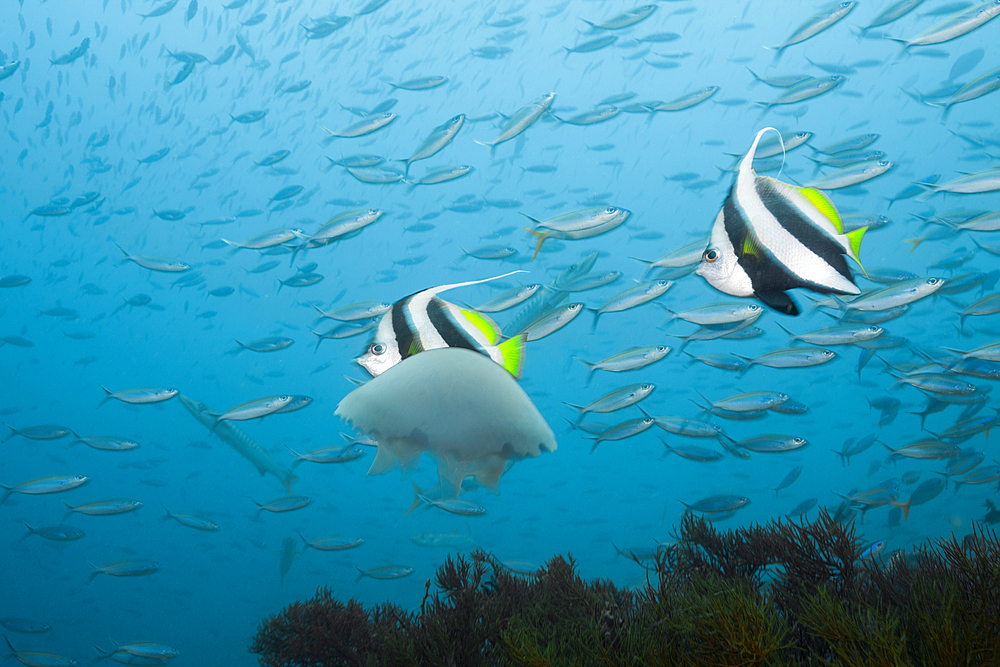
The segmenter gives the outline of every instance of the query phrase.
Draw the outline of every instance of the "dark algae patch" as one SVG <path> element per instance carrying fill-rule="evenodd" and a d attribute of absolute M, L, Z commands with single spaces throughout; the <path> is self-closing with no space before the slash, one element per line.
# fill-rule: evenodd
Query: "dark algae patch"
<path fill-rule="evenodd" d="M 952 537 L 874 559 L 859 560 L 863 548 L 852 523 L 838 524 L 824 509 L 814 522 L 776 521 L 723 532 L 689 512 L 680 522 L 676 543 L 660 549 L 641 589 L 618 588 L 609 580 L 586 581 L 578 575 L 573 557 L 557 555 L 531 576 L 516 575 L 483 550 L 448 558 L 430 582 L 417 613 L 389 603 L 366 609 L 355 600 L 339 601 L 329 588 L 320 588 L 312 599 L 295 603 L 262 622 L 250 648 L 264 667 L 321 667 L 337 665 L 518 666 L 605 665 L 762 665 L 843 666 L 1000 665 L 1000 542 L 994 532 L 978 524 L 963 540 Z"/>

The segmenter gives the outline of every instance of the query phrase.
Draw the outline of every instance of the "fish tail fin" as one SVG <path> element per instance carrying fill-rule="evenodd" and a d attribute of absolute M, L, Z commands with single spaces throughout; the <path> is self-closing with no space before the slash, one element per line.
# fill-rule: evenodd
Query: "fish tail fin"
<path fill-rule="evenodd" d="M 786 47 L 787 46 L 764 46 L 763 48 L 770 51 L 774 51 L 774 57 L 771 64 L 777 64 L 780 60 Z"/>
<path fill-rule="evenodd" d="M 407 515 L 419 507 L 423 504 L 423 492 L 415 482 L 411 481 L 414 491 L 414 500 L 404 516 Z"/>
<path fill-rule="evenodd" d="M 811 156 L 803 156 L 807 159 L 813 162 L 814 166 L 813 177 L 816 177 L 820 172 L 823 165 L 822 160 L 815 158 Z"/>
<path fill-rule="evenodd" d="M 359 582 L 363 579 L 366 574 L 364 571 L 359 568 L 360 567 L 355 566 L 355 569 L 357 569 L 359 573 L 355 580 L 355 583 Z"/>
<path fill-rule="evenodd" d="M 831 294 L 830 297 L 837 304 L 838 310 L 842 311 L 846 311 L 847 303 L 845 302 L 836 295 Z M 819 307 L 817 304 L 814 309 Z"/>
<path fill-rule="evenodd" d="M 319 332 L 315 331 L 310 328 L 309 331 L 318 337 L 316 345 L 314 349 L 314 353 L 318 352 L 318 348 L 323 339 L 323 335 Z"/>
<path fill-rule="evenodd" d="M 588 367 L 588 372 L 586 377 L 585 386 L 589 384 L 590 381 L 595 370 L 595 365 L 577 356 L 573 356 L 573 358 Z"/>
<path fill-rule="evenodd" d="M 474 140 L 475 143 L 490 149 L 490 156 L 491 160 L 494 159 L 495 154 L 495 150 L 496 144 L 492 142 L 485 142 L 477 140 Z"/>
<path fill-rule="evenodd" d="M 497 348 L 500 352 L 503 360 L 501 365 L 515 378 L 520 378 L 523 369 L 524 361 L 525 342 L 526 336 L 522 333 L 498 345 Z"/>
<path fill-rule="evenodd" d="M 852 231 L 846 234 L 849 241 L 852 254 L 852 259 L 858 264 L 867 279 L 868 275 L 860 261 L 860 249 L 862 240 L 868 229 L 867 225 Z"/>
<path fill-rule="evenodd" d="M 537 240 L 531 260 L 535 260 L 544 242 L 549 235 L 549 231 L 541 231 L 531 228 L 523 228 L 533 235 Z"/>
<path fill-rule="evenodd" d="M 795 338 L 795 334 L 789 330 L 787 329 L 779 323 L 776 323 L 779 328 L 780 328 L 787 334 L 793 338 L 793 341 Z M 734 356 L 738 356 L 740 355 L 736 355 Z"/>
<path fill-rule="evenodd" d="M 926 240 L 928 235 L 922 235 L 924 236 L 908 239 L 904 239 L 904 242 L 912 244 L 910 252 L 911 254 L 921 245 L 924 240 Z"/>
<path fill-rule="evenodd" d="M 37 531 L 25 522 L 22 522 L 25 527 L 29 532 L 22 537 L 21 539 L 22 541 L 33 534 L 35 534 Z"/>
<path fill-rule="evenodd" d="M 285 470 L 283 475 L 281 479 L 282 484 L 287 491 L 290 496 L 293 495 L 291 484 L 299 480 L 299 477 L 289 470 Z"/>
<path fill-rule="evenodd" d="M 578 430 L 577 424 L 575 423 L 571 420 L 565 417 L 562 418 L 568 423 L 570 427 L 570 431 L 567 432 L 571 432 L 574 430 Z"/>
<path fill-rule="evenodd" d="M 94 648 L 100 655 L 91 662 L 94 662 L 103 660 L 107 660 L 112 653 L 108 651 L 105 651 L 96 645 L 92 643 L 92 648 Z"/>
<path fill-rule="evenodd" d="M 646 264 L 646 271 L 643 275 L 643 279 L 645 279 L 653 269 L 654 260 L 648 260 L 636 257 L 631 257 L 629 258 L 640 262 Z"/>
<path fill-rule="evenodd" d="M 659 440 L 660 439 L 666 449 L 666 453 L 661 458 L 665 457 L 674 452 L 674 450 L 664 438 L 660 436 Z"/>
<path fill-rule="evenodd" d="M 104 404 L 111 399 L 112 392 L 105 387 L 99 383 L 100 388 L 105 392 L 105 396 L 99 404 L 98 407 Z"/>
<path fill-rule="evenodd" d="M 600 317 L 603 313 L 599 309 L 595 309 L 584 307 L 588 310 L 591 310 L 594 314 L 594 318 L 592 323 L 591 332 L 595 332 Z"/>
<path fill-rule="evenodd" d="M 586 410 L 585 406 L 578 405 L 563 401 L 563 403 L 568 406 L 578 411 L 578 417 L 577 421 L 574 425 L 575 429 L 577 426 L 582 420 Z"/>
<path fill-rule="evenodd" d="M 911 507 L 910 500 L 905 503 L 901 503 L 892 501 L 889 504 L 902 509 L 904 517 L 904 522 L 908 520 L 908 514 Z"/>
<path fill-rule="evenodd" d="M 161 503 L 161 506 L 165 512 L 165 516 L 161 517 L 161 521 L 167 521 L 176 517 L 169 511 L 167 507 Z"/>
<path fill-rule="evenodd" d="M 321 124 L 317 122 L 317 125 L 326 132 L 331 137 L 332 137 L 336 136 L 334 132 L 330 130 Z"/>

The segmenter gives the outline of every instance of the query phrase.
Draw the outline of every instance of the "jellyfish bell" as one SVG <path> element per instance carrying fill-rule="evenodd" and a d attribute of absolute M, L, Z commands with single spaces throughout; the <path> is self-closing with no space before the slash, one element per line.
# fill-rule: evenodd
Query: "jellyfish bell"
<path fill-rule="evenodd" d="M 508 372 L 486 356 L 463 348 L 442 348 L 423 351 L 400 362 L 347 395 L 338 406 L 336 414 L 378 441 L 377 452 L 368 475 L 384 474 L 398 465 L 405 471 L 413 469 L 425 451 L 435 459 L 441 480 L 450 483 L 458 495 L 463 478 L 473 477 L 484 486 L 494 490 L 508 463 L 556 450 L 557 446 L 553 433 L 530 399 Z"/>

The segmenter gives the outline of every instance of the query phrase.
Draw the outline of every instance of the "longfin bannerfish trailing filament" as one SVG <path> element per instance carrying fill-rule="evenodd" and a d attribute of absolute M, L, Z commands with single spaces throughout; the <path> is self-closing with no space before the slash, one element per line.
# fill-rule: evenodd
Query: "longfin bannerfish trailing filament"
<path fill-rule="evenodd" d="M 863 227 L 845 234 L 841 218 L 831 201 L 819 190 L 794 186 L 770 177 L 756 175 L 752 168 L 756 148 L 762 136 L 774 128 L 763 128 L 757 135 L 751 148 L 741 162 L 736 179 L 715 221 L 709 242 L 697 272 L 716 288 L 734 296 L 755 297 L 776 310 L 792 315 L 798 314 L 798 309 L 786 292 L 791 289 L 802 288 L 826 294 L 860 294 L 846 257 L 861 265 L 858 256 L 861 240 L 867 228 Z"/>

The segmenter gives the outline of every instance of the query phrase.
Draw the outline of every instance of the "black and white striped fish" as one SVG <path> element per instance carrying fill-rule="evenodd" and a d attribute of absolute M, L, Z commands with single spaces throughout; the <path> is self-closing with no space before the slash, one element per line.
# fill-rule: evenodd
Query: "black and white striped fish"
<path fill-rule="evenodd" d="M 756 175 L 752 168 L 755 151 L 763 134 L 774 129 L 765 127 L 757 135 L 750 150 L 740 163 L 738 174 L 712 229 L 711 238 L 696 272 L 718 290 L 736 296 L 755 297 L 773 309 L 791 315 L 799 315 L 798 309 L 786 290 L 802 288 L 825 294 L 860 294 L 845 258 L 850 258 L 860 265 L 858 254 L 866 226 L 845 234 L 840 215 L 825 194 L 816 189 L 794 186 L 770 177 Z"/>
<path fill-rule="evenodd" d="M 449 347 L 459 347 L 479 352 L 493 359 L 515 377 L 519 377 L 522 369 L 525 338 L 523 334 L 501 342 L 501 330 L 491 318 L 477 311 L 457 306 L 438 298 L 439 293 L 455 288 L 479 284 L 521 272 L 516 271 L 496 277 L 428 288 L 399 300 L 382 316 L 365 353 L 355 360 L 373 376 L 379 375 L 404 359 L 425 350 Z"/>

